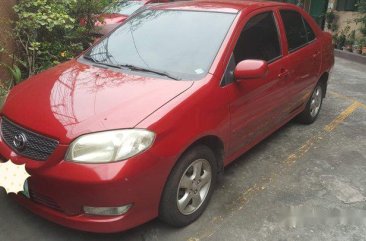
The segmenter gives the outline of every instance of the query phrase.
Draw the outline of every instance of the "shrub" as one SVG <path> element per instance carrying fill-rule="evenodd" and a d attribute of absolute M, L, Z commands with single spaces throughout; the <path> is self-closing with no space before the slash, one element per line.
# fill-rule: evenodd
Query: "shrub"
<path fill-rule="evenodd" d="M 13 7 L 18 19 L 14 23 L 14 27 L 13 37 L 17 44 L 18 50 L 16 54 L 16 61 L 21 67 L 24 77 L 27 77 L 76 56 L 93 42 L 93 30 L 95 21 L 97 21 L 96 16 L 102 9 L 106 5 L 112 0 L 31 0 L 19 0 L 17 5 Z M 81 20 L 85 21 L 87 24 L 81 25 Z"/>
<path fill-rule="evenodd" d="M 334 29 L 333 24 L 334 26 L 335 22 L 334 24 L 336 16 L 334 12 L 335 11 L 330 11 L 325 13 L 325 18 L 327 25 L 327 29 L 332 30 Z"/>

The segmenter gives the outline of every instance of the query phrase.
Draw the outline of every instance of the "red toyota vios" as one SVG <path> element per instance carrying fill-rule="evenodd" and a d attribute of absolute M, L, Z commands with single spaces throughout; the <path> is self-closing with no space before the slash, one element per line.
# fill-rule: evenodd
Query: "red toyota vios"
<path fill-rule="evenodd" d="M 136 12 L 141 10 L 145 5 L 153 3 L 158 3 L 169 2 L 169 0 L 122 0 L 120 1 L 116 1 L 107 6 L 99 16 L 101 20 L 96 22 L 95 25 L 99 34 L 104 35 L 108 33 L 125 21 L 128 17 Z"/>
<path fill-rule="evenodd" d="M 118 232 L 134 227 L 157 217 L 174 226 L 185 226 L 197 219 L 204 211 L 214 190 L 217 176 L 225 166 L 290 120 L 296 117 L 303 123 L 312 123 L 318 116 L 326 91 L 329 73 L 334 63 L 333 49 L 330 35 L 321 31 L 309 15 L 295 6 L 281 3 L 241 1 L 196 1 L 174 3 L 152 6 L 132 17 L 78 58 L 43 72 L 16 86 L 9 95 L 1 113 L 1 130 L 0 151 L 3 160 L 10 160 L 16 164 L 24 164 L 31 177 L 25 182 L 25 191 L 15 196 L 18 201 L 35 213 L 57 223 L 73 228 L 95 232 Z"/>

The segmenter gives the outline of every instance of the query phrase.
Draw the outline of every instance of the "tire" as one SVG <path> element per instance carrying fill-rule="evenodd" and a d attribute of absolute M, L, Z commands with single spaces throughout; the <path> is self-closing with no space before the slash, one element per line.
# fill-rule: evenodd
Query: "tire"
<path fill-rule="evenodd" d="M 322 84 L 323 83 L 319 82 L 314 89 L 314 90 L 303 112 L 300 113 L 297 117 L 297 121 L 303 124 L 312 124 L 317 118 L 320 112 L 322 105 L 324 93 L 324 89 Z"/>
<path fill-rule="evenodd" d="M 159 213 L 159 218 L 164 222 L 172 226 L 179 227 L 185 226 L 193 222 L 201 216 L 208 204 L 214 190 L 217 178 L 217 164 L 215 156 L 211 149 L 204 145 L 198 145 L 187 151 L 178 161 L 171 173 L 165 186 L 160 204 Z M 195 174 L 199 172 L 199 166 L 201 166 L 200 176 Z"/>

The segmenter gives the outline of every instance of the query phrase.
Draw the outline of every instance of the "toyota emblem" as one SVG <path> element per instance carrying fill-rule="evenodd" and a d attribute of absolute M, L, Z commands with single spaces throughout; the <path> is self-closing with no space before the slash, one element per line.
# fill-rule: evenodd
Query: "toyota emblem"
<path fill-rule="evenodd" d="M 25 134 L 23 133 L 19 133 L 15 135 L 13 139 L 13 144 L 16 149 L 20 151 L 24 149 L 26 147 L 27 139 Z"/>

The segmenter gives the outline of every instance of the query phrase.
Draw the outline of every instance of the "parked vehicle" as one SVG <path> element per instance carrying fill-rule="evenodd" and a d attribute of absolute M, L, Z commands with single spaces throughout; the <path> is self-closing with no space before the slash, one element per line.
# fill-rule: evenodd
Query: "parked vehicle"
<path fill-rule="evenodd" d="M 148 4 L 154 3 L 158 3 L 169 2 L 169 0 L 123 0 L 121 1 L 117 1 L 112 3 L 104 9 L 103 13 L 99 15 L 100 21 L 96 22 L 97 32 L 102 35 L 104 35 L 108 33 L 114 29 L 119 25 L 125 21 L 128 17 Z"/>
<path fill-rule="evenodd" d="M 302 123 L 310 124 L 316 120 L 326 93 L 329 75 L 334 59 L 331 35 L 322 31 L 308 14 L 294 5 L 274 2 L 228 1 L 195 1 L 171 3 L 153 6 L 130 18 L 115 31 L 95 45 L 80 57 L 43 72 L 16 86 L 10 93 L 1 113 L 1 129 L 0 152 L 4 160 L 10 159 L 16 164 L 26 164 L 26 168 L 31 176 L 25 184 L 26 195 L 18 194 L 15 198 L 23 205 L 44 218 L 72 228 L 94 232 L 114 232 L 126 230 L 146 222 L 158 216 L 170 225 L 183 226 L 192 223 L 204 212 L 214 190 L 217 178 L 225 166 L 295 117 Z"/>

